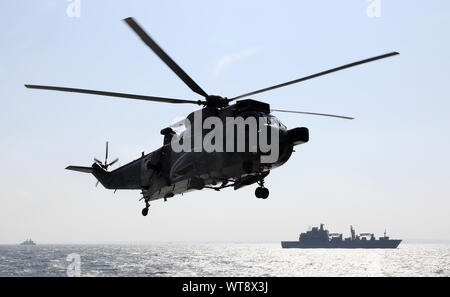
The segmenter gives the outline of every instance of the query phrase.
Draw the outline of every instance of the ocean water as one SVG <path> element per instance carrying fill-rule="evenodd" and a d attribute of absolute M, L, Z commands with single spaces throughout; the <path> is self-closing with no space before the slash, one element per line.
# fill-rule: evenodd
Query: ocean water
<path fill-rule="evenodd" d="M 248 244 L 236 243 L 180 244 L 125 245 L 49 245 L 27 246 L 0 245 L 0 276 L 117 276 L 446 276 L 450 276 L 450 244 L 401 244 L 398 249 L 389 250 L 339 249 L 282 249 L 279 244 Z"/>

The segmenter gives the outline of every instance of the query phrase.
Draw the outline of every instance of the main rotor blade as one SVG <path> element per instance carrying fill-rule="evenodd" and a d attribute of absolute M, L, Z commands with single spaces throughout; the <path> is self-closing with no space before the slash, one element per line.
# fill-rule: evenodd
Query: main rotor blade
<path fill-rule="evenodd" d="M 135 32 L 142 40 L 146 44 L 150 47 L 153 51 L 173 72 L 193 91 L 202 96 L 207 97 L 208 95 L 200 86 L 179 67 L 158 45 L 137 23 L 133 18 L 130 17 L 123 20 L 135 31 Z"/>
<path fill-rule="evenodd" d="M 271 112 L 278 112 L 291 113 L 302 114 L 313 115 L 322 116 L 339 118 L 344 119 L 352 120 L 355 118 L 351 117 L 344 116 L 329 114 L 317 113 L 307 112 L 295 111 L 283 110 L 271 109 Z"/>
<path fill-rule="evenodd" d="M 193 104 L 201 105 L 205 102 L 198 100 L 199 101 L 179 99 L 166 98 L 150 96 L 138 95 L 122 93 L 109 92 L 92 90 L 71 88 L 59 87 L 50 86 L 34 85 L 30 85 L 26 84 L 25 86 L 26 88 L 37 89 L 49 90 L 58 91 L 80 93 L 98 95 L 116 97 L 133 99 L 160 102 L 178 104 L 186 103 Z"/>
<path fill-rule="evenodd" d="M 104 164 L 106 165 L 107 164 L 108 154 L 108 141 L 106 141 L 106 149 L 105 160 Z"/>
<path fill-rule="evenodd" d="M 397 52 L 392 52 L 386 54 L 359 61 L 328 70 L 321 72 L 308 76 L 291 81 L 266 88 L 255 91 L 248 93 L 229 99 L 229 101 L 238 99 L 252 95 L 264 92 L 297 83 L 317 77 L 325 75 L 330 73 L 339 71 L 348 68 L 378 60 L 400 54 Z"/>

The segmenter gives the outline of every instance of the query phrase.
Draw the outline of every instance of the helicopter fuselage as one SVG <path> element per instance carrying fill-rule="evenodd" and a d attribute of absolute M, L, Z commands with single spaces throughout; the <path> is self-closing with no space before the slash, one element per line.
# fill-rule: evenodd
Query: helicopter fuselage
<path fill-rule="evenodd" d="M 204 108 L 200 110 L 203 121 L 212 116 L 219 118 L 224 122 L 226 118 L 264 118 L 265 122 L 277 128 L 274 133 L 278 133 L 276 161 L 268 163 L 261 162 L 261 156 L 269 154 L 258 149 L 252 151 L 249 146 L 250 133 L 245 133 L 245 150 L 219 151 L 208 152 L 204 150 L 198 151 L 193 150 L 177 152 L 172 149 L 172 139 L 176 134 L 170 127 L 160 131 L 164 136 L 164 143 L 162 147 L 109 173 L 96 163 L 93 166 L 93 173 L 105 188 L 117 190 L 122 189 L 141 190 L 143 195 L 146 200 L 166 199 L 185 192 L 210 188 L 218 190 L 229 187 L 236 189 L 258 182 L 268 175 L 271 170 L 284 164 L 290 158 L 294 146 L 309 141 L 308 128 L 298 128 L 289 130 L 275 117 L 270 114 L 270 108 L 269 104 L 253 100 L 242 100 L 234 104 L 221 109 L 214 109 Z M 193 123 L 195 111 L 186 118 Z M 203 139 L 210 130 L 203 129 L 201 135 Z M 233 133 L 235 146 L 237 146 L 237 133 Z M 194 130 L 194 124 L 186 128 Z M 192 141 L 191 148 L 193 148 L 195 141 Z M 227 143 L 227 139 L 223 139 L 223 143 Z M 257 127 L 260 134 L 261 127 Z"/>

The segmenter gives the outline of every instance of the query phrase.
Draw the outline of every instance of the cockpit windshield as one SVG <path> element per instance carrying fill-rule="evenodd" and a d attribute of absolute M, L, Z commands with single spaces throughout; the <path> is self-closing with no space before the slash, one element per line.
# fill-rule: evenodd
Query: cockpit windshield
<path fill-rule="evenodd" d="M 272 115 L 267 115 L 267 118 L 270 123 L 269 124 L 275 125 L 279 127 L 280 130 L 287 130 L 287 127 L 282 123 L 281 122 L 278 118 Z"/>

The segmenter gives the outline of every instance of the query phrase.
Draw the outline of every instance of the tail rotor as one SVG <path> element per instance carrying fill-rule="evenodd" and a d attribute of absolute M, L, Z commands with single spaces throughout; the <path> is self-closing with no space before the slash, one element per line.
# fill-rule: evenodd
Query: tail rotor
<path fill-rule="evenodd" d="M 106 170 L 108 169 L 108 167 L 114 164 L 119 161 L 119 158 L 114 159 L 112 162 L 108 163 L 108 158 L 109 144 L 107 140 L 106 144 L 105 161 L 103 163 L 99 160 L 96 158 L 94 158 L 95 163 L 96 163 L 101 167 Z"/>

